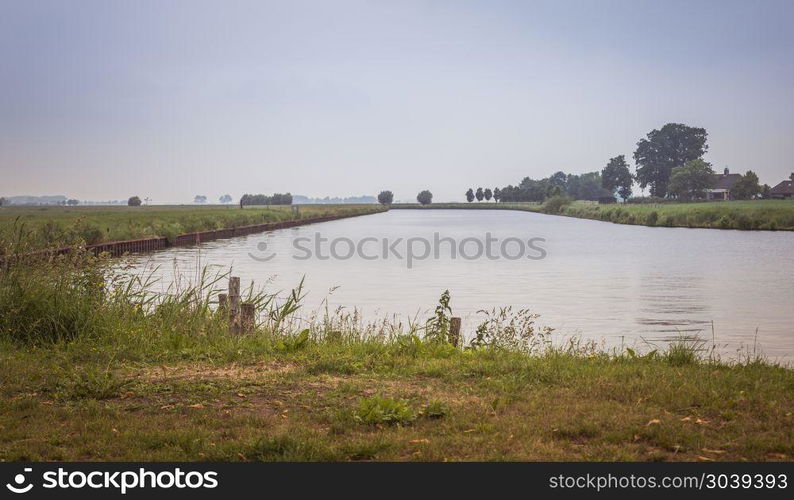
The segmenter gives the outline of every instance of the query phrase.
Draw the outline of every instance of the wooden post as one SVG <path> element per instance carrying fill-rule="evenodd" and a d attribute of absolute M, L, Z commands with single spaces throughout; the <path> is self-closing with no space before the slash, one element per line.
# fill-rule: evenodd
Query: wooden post
<path fill-rule="evenodd" d="M 248 333 L 254 330 L 255 322 L 255 307 L 253 303 L 247 302 L 241 304 L 241 327 L 243 333 Z"/>
<path fill-rule="evenodd" d="M 218 301 L 219 305 L 218 310 L 222 313 L 226 311 L 227 311 L 228 305 L 228 295 L 225 293 L 220 293 L 218 296 Z"/>
<path fill-rule="evenodd" d="M 229 304 L 229 327 L 231 332 L 236 334 L 240 332 L 240 277 L 230 277 L 229 282 L 228 298 Z"/>
<path fill-rule="evenodd" d="M 449 341 L 453 346 L 458 347 L 460 343 L 461 318 L 457 317 L 451 317 L 450 322 Z"/>

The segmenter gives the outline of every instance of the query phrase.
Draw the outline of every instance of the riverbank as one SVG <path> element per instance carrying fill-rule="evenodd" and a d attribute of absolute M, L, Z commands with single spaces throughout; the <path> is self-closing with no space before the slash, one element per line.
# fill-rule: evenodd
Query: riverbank
<path fill-rule="evenodd" d="M 576 201 L 568 204 L 496 203 L 442 203 L 423 206 L 418 204 L 395 204 L 390 208 L 397 209 L 490 209 L 517 210 L 597 220 L 622 224 L 669 227 L 757 230 L 794 230 L 794 201 L 786 200 L 754 200 L 750 201 L 645 204 L 615 204 L 603 205 L 593 202 Z"/>
<path fill-rule="evenodd" d="M 97 245 L 112 242 L 153 238 L 164 238 L 175 243 L 179 236 L 201 232 L 231 229 L 257 225 L 283 223 L 297 220 L 342 217 L 375 213 L 384 210 L 378 205 L 301 205 L 295 213 L 291 206 L 249 207 L 242 209 L 237 206 L 152 206 L 130 207 L 22 207 L 8 206 L 0 207 L 0 255 L 80 245 Z"/>
<path fill-rule="evenodd" d="M 297 318 L 302 296 L 300 288 L 283 300 L 252 290 L 245 293 L 260 314 L 256 330 L 246 335 L 229 335 L 225 315 L 215 313 L 211 305 L 225 283 L 222 275 L 170 296 L 148 292 L 139 278 L 110 272 L 101 259 L 82 259 L 36 267 L 16 266 L 0 274 L 0 460 L 162 460 L 215 461 L 295 460 L 692 460 L 790 460 L 794 453 L 794 371 L 751 356 L 728 363 L 710 356 L 707 346 L 680 341 L 664 352 L 600 352 L 588 343 L 548 344 L 548 333 L 522 322 L 521 336 L 503 335 L 508 330 L 486 328 L 480 346 L 453 347 L 427 328 L 397 328 L 390 324 L 365 325 L 341 313 L 326 312 L 308 323 Z"/>

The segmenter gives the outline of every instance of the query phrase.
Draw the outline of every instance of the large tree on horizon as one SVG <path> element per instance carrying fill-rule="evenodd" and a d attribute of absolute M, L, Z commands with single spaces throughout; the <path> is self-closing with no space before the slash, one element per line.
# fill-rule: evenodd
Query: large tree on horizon
<path fill-rule="evenodd" d="M 419 192 L 417 196 L 417 200 L 420 204 L 425 205 L 432 203 L 432 197 L 433 197 L 432 193 L 428 190 L 424 190 L 420 192 Z"/>
<path fill-rule="evenodd" d="M 633 155 L 636 166 L 636 178 L 641 188 L 650 187 L 651 196 L 663 197 L 667 195 L 671 175 L 674 168 L 682 166 L 690 161 L 702 158 L 708 148 L 707 143 L 707 133 L 705 129 L 676 123 L 668 123 L 660 129 L 655 129 L 648 133 L 646 138 L 640 140 Z"/>

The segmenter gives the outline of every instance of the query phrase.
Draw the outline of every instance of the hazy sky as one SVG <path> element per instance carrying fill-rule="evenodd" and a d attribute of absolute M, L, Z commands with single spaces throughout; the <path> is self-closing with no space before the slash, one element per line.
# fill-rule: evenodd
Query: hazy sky
<path fill-rule="evenodd" d="M 370 194 L 390 188 L 398 199 L 414 199 L 418 191 L 429 187 L 437 201 L 461 199 L 467 187 L 506 185 L 527 176 L 544 177 L 558 170 L 576 173 L 601 169 L 612 155 L 631 155 L 638 140 L 652 129 L 672 121 L 705 127 L 709 134 L 709 159 L 717 169 L 756 170 L 762 181 L 774 185 L 794 171 L 794 11 L 793 1 L 522 1 L 369 1 L 365 2 L 227 1 L 0 1 L 0 195 L 55 194 L 97 200 L 150 196 L 155 202 L 190 202 L 196 193 L 215 199 L 225 193 L 288 191 L 312 196 Z"/>

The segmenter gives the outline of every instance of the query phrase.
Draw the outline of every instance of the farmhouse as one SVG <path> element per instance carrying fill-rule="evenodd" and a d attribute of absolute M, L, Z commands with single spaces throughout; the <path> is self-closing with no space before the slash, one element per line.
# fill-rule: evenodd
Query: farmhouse
<path fill-rule="evenodd" d="M 790 199 L 794 198 L 794 173 L 792 173 L 789 180 L 783 181 L 777 185 L 772 188 L 769 192 L 769 198 L 786 199 Z"/>
<path fill-rule="evenodd" d="M 714 187 L 706 190 L 706 196 L 708 200 L 727 200 L 731 199 L 731 191 L 738 180 L 742 178 L 741 174 L 731 174 L 726 166 L 724 170 L 723 174 L 714 174 Z"/>

